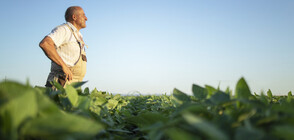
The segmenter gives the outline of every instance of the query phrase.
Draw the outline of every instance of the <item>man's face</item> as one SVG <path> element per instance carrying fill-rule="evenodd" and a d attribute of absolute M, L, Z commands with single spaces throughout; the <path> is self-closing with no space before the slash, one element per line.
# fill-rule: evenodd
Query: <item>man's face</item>
<path fill-rule="evenodd" d="M 77 9 L 77 10 L 74 15 L 76 17 L 74 21 L 80 30 L 81 29 L 86 27 L 86 25 L 87 17 L 86 17 L 84 12 L 82 8 L 81 8 Z"/>

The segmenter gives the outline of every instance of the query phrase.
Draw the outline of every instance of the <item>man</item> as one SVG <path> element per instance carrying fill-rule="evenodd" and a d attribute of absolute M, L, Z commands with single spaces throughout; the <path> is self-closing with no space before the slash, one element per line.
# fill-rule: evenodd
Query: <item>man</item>
<path fill-rule="evenodd" d="M 49 35 L 45 36 L 45 38 L 41 41 L 39 45 L 44 52 L 47 57 L 51 60 L 51 70 L 47 79 L 45 87 L 52 87 L 50 82 L 54 80 L 59 82 L 63 86 L 64 86 L 73 82 L 77 82 L 82 81 L 85 75 L 86 71 L 86 64 L 87 60 L 86 58 L 84 44 L 83 39 L 81 34 L 79 30 L 86 27 L 87 18 L 82 8 L 78 6 L 72 6 L 67 9 L 65 13 L 65 20 L 68 22 L 53 29 Z"/>

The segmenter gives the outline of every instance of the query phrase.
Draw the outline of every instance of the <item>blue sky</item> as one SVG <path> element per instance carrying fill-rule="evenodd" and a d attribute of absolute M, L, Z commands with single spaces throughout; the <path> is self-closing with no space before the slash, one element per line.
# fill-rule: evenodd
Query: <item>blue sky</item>
<path fill-rule="evenodd" d="M 1 30 L 0 36 L 1 40 L 0 50 L 0 79 L 11 79 L 24 83 L 28 78 L 32 85 L 44 85 L 50 69 L 50 61 L 38 46 L 39 42 L 55 27 L 65 22 L 64 13 L 67 7 L 77 4 L 83 8 L 88 18 L 87 28 L 81 30 L 85 43 L 89 46 L 87 50 L 88 62 L 87 73 L 84 80 L 89 82 L 84 87 L 115 93 L 131 94 L 137 91 L 144 94 L 165 93 L 170 94 L 175 87 L 187 93 L 191 93 L 192 84 L 218 86 L 224 90 L 229 86 L 233 91 L 237 82 L 241 77 L 245 78 L 252 92 L 260 93 L 269 89 L 276 95 L 286 94 L 290 91 L 294 91 L 294 65 L 293 61 L 294 43 L 294 1 L 288 0 L 245 0 L 241 1 L 229 0 L 117 0 L 68 1 L 52 0 L 48 1 L 28 0 L 13 0 L 11 1 L 1 1 L 0 6 L 2 15 L 0 24 Z"/>

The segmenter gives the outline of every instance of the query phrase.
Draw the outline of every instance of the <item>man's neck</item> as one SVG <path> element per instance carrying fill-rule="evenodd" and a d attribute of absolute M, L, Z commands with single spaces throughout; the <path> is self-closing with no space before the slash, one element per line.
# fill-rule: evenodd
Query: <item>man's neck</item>
<path fill-rule="evenodd" d="M 71 21 L 70 22 L 78 31 L 82 28 L 79 28 L 79 27 L 75 22 Z"/>

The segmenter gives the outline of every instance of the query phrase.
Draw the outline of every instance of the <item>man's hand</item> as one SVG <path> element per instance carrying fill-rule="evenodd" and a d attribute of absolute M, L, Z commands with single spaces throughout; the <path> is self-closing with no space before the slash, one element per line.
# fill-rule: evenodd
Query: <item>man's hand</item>
<path fill-rule="evenodd" d="M 70 80 L 68 81 L 72 80 L 73 76 L 72 72 L 71 71 L 67 66 L 63 66 L 62 69 L 65 75 L 65 80 Z"/>

